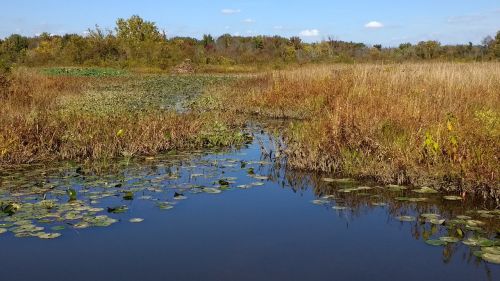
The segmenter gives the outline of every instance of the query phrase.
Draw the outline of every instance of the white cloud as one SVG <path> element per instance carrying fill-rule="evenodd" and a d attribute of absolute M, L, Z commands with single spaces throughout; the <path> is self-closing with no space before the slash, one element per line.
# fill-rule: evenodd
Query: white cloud
<path fill-rule="evenodd" d="M 318 29 L 308 29 L 304 30 L 299 33 L 301 35 L 299 36 L 310 37 L 314 37 L 319 36 L 320 33 Z"/>
<path fill-rule="evenodd" d="M 242 21 L 245 23 L 249 23 L 250 24 L 251 23 L 255 23 L 255 20 L 251 19 L 252 18 L 248 18 Z"/>
<path fill-rule="evenodd" d="M 227 15 L 232 14 L 240 13 L 242 11 L 239 9 L 222 9 L 221 12 L 222 13 Z"/>
<path fill-rule="evenodd" d="M 384 26 L 385 25 L 380 22 L 376 21 L 371 21 L 366 24 L 365 25 L 366 28 L 374 29 L 383 28 Z"/>

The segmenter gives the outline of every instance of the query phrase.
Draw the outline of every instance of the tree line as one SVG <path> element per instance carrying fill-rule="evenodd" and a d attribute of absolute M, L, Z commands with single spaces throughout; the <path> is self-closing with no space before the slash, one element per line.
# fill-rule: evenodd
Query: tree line
<path fill-rule="evenodd" d="M 117 19 L 115 30 L 103 30 L 97 26 L 85 35 L 72 34 L 56 35 L 45 33 L 32 37 L 28 37 L 15 34 L 0 40 L 0 69 L 7 69 L 14 65 L 41 66 L 56 65 L 89 66 L 136 67 L 144 66 L 168 69 L 188 59 L 197 64 L 209 64 L 225 66 L 244 64 L 272 64 L 279 65 L 291 63 L 330 62 L 357 62 L 380 61 L 395 62 L 429 60 L 464 61 L 500 60 L 500 30 L 493 39 L 490 35 L 478 45 L 472 44 L 442 45 L 437 41 L 422 41 L 417 44 L 405 43 L 395 47 L 385 47 L 379 44 L 371 46 L 360 43 L 330 39 L 314 43 L 305 43 L 298 37 L 287 38 L 279 36 L 255 36 L 247 37 L 225 34 L 216 38 L 210 35 L 204 35 L 202 39 L 183 37 L 167 38 L 166 34 L 160 31 L 154 22 L 147 21 L 138 16 L 133 16 L 127 19 Z"/>

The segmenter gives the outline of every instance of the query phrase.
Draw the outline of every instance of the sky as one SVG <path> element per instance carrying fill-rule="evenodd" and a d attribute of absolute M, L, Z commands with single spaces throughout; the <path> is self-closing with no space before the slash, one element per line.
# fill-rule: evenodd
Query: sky
<path fill-rule="evenodd" d="M 494 36 L 500 29 L 500 0 L 357 0 L 309 0 L 305 1 L 291 0 L 176 0 L 172 1 L 148 0 L 72 0 L 21 0 L 9 1 L 3 0 L 1 4 L 0 31 L 0 39 L 15 33 L 31 36 L 45 32 L 56 34 L 72 33 L 85 34 L 85 31 L 98 25 L 102 28 L 113 29 L 117 18 L 127 18 L 133 15 L 138 15 L 147 20 L 155 22 L 160 29 L 165 31 L 168 37 L 179 36 L 187 36 L 199 38 L 204 34 L 221 35 L 227 33 L 234 35 L 279 35 L 287 37 L 298 36 L 308 42 L 319 41 L 330 38 L 338 40 L 361 42 L 368 44 L 381 44 L 385 46 L 394 46 L 406 42 L 414 43 L 424 40 L 437 40 L 445 44 L 465 43 L 469 42 L 478 43 L 488 35 Z"/>

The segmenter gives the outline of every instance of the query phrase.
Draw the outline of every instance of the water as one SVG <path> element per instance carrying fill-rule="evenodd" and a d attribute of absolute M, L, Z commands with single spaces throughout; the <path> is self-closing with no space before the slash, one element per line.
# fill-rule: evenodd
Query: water
<path fill-rule="evenodd" d="M 469 241 L 471 237 L 482 237 L 483 245 L 496 243 L 500 214 L 486 203 L 469 200 L 449 201 L 436 194 L 418 194 L 410 190 L 392 191 L 388 187 L 379 188 L 367 183 L 344 181 L 324 182 L 324 176 L 290 171 L 264 157 L 258 141 L 248 146 L 239 150 L 222 153 L 202 152 L 167 156 L 146 160 L 122 161 L 113 169 L 98 172 L 67 166 L 54 169 L 25 169 L 20 172 L 4 171 L 1 184 L 0 202 L 19 202 L 21 207 L 11 216 L 0 216 L 0 228 L 8 230 L 0 236 L 0 280 L 312 280 L 500 280 L 500 265 L 486 262 L 472 253 L 481 247 L 464 245 L 462 241 Z M 443 225 L 431 223 L 422 218 L 414 222 L 401 222 L 397 216 L 418 216 L 425 213 L 435 213 L 447 221 Z M 443 236 L 453 236 L 462 240 L 442 246 L 429 246 L 425 241 Z M 61 233 L 56 239 L 39 239 L 39 233 Z M 77 200 L 68 203 L 71 194 L 65 191 L 69 188 L 75 189 Z M 258 135 L 266 148 L 270 144 L 266 135 Z M 143 218 L 142 223 L 130 223 L 130 218 Z M 461 221 L 452 221 L 458 215 L 468 215 Z M 418 198 L 425 198 L 426 202 L 408 202 Z M 351 190 L 360 186 L 370 186 L 365 190 Z M 118 209 L 123 213 L 108 213 Z M 230 182 L 227 190 L 224 181 Z M 463 238 L 456 230 L 463 231 Z M 95 216 L 106 215 L 99 220 Z"/>

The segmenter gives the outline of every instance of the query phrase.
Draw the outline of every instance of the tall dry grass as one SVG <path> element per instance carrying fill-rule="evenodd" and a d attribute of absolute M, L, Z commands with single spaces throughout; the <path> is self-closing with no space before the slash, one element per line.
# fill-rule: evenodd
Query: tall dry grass
<path fill-rule="evenodd" d="M 500 63 L 472 63 L 464 64 L 442 63 L 383 65 L 342 65 L 309 67 L 291 71 L 274 72 L 248 79 L 235 87 L 219 89 L 214 100 L 221 106 L 234 111 L 274 117 L 296 118 L 304 121 L 293 121 L 285 134 L 288 141 L 287 153 L 289 165 L 296 168 L 317 170 L 351 176 L 369 177 L 388 183 L 449 185 L 466 189 L 476 186 L 498 188 L 498 180 L 500 148 Z"/>
<path fill-rule="evenodd" d="M 106 110 L 100 113 L 86 111 L 84 103 L 74 107 L 62 101 L 79 98 L 91 91 L 96 92 L 96 88 L 125 83 L 127 79 L 141 79 L 140 75 L 133 78 L 106 78 L 51 76 L 43 75 L 32 69 L 18 69 L 7 77 L 2 77 L 0 84 L 0 165 L 20 164 L 58 160 L 82 160 L 105 159 L 122 156 L 141 155 L 153 155 L 160 152 L 173 150 L 219 146 L 228 146 L 245 142 L 247 138 L 237 130 L 241 124 L 237 119 L 226 114 L 210 113 L 200 114 L 196 113 L 180 114 L 170 111 L 146 111 L 130 112 L 123 110 Z M 121 107 L 119 103 L 110 106 Z"/>

